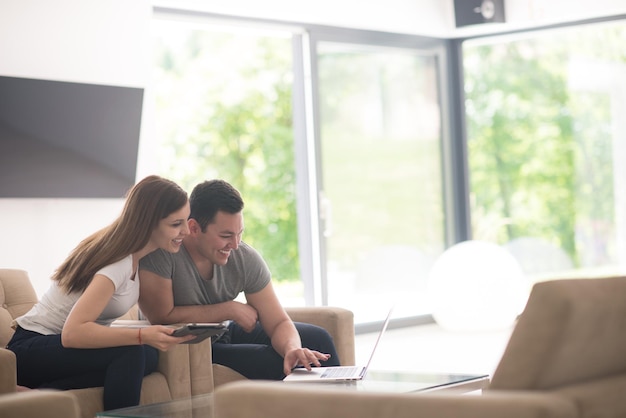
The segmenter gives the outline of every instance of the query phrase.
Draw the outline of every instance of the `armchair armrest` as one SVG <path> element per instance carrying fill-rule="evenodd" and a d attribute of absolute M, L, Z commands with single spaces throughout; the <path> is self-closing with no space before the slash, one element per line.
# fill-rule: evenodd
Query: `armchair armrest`
<path fill-rule="evenodd" d="M 173 400 L 212 392 L 214 388 L 212 361 L 211 338 L 196 344 L 180 344 L 165 352 L 159 352 L 159 358 L 158 371 L 165 376 Z M 134 305 L 124 316 L 114 322 L 113 325 L 127 321 L 148 321 L 140 318 L 138 306 Z"/>
<path fill-rule="evenodd" d="M 342 365 L 355 365 L 355 342 L 354 319 L 353 312 L 344 308 L 323 306 L 325 307 L 289 307 L 285 309 L 293 322 L 304 322 L 319 326 L 327 330 L 332 337 Z"/>
<path fill-rule="evenodd" d="M 322 387 L 322 384 L 287 384 L 283 382 L 240 381 L 217 387 L 214 395 L 216 416 L 223 418 L 289 418 L 295 416 L 302 418 L 342 418 L 348 416 L 357 416 L 363 418 L 393 417 L 398 418 L 500 418 L 504 416 L 508 418 L 531 418 L 542 417 L 557 418 L 576 417 L 578 413 L 576 405 L 567 399 L 551 393 L 502 391 L 475 396 L 467 395 L 437 394 L 366 392 L 333 386 Z"/>
<path fill-rule="evenodd" d="M 0 394 L 16 392 L 17 384 L 16 357 L 13 352 L 4 348 L 0 348 Z"/>
<path fill-rule="evenodd" d="M 212 362 L 211 339 L 207 339 L 197 344 L 180 344 L 172 348 L 166 352 L 159 352 L 159 360 L 158 371 L 164 375 L 167 381 L 173 399 L 178 399 L 196 395 L 210 393 L 214 389 Z"/>

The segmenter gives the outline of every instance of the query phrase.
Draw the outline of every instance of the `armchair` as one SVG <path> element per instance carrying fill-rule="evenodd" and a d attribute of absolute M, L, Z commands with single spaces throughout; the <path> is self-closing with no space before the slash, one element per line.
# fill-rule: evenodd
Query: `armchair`
<path fill-rule="evenodd" d="M 490 385 L 481 395 L 469 396 L 441 393 L 408 394 L 368 393 L 334 388 L 323 388 L 283 383 L 265 384 L 252 381 L 231 383 L 215 389 L 215 412 L 222 418 L 276 418 L 296 416 L 303 418 L 338 418 L 346 416 L 373 418 L 388 416 L 399 418 L 419 417 L 440 418 L 489 417 L 525 418 L 542 417 L 561 418 L 622 417 L 626 416 L 626 310 L 626 277 L 557 280 L 537 283 L 533 287 L 524 312 L 520 316 L 501 359 L 492 377 Z"/>
<path fill-rule="evenodd" d="M 144 378 L 142 388 L 140 404 L 145 404 L 183 398 L 213 391 L 213 373 L 211 365 L 211 347 L 210 340 L 195 344 L 182 344 L 173 348 L 167 352 L 160 352 L 158 370 Z M 13 333 L 11 325 L 12 320 L 28 311 L 37 301 L 36 294 L 25 271 L 12 269 L 0 269 L 0 347 L 5 347 Z M 76 396 L 81 418 L 92 418 L 103 409 L 102 398 L 104 390 L 100 387 L 65 391 Z M 16 392 L 16 367 L 14 353 L 4 348 L 0 348 L 0 395 Z M 13 399 L 28 402 L 30 398 L 22 397 L 23 393 L 15 393 Z M 125 316 L 130 319 L 136 319 L 138 315 L 135 308 Z"/>

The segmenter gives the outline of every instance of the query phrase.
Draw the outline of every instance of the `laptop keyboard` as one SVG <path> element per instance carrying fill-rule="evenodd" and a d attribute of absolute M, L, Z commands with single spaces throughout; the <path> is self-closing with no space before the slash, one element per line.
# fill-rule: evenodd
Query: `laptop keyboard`
<path fill-rule="evenodd" d="M 331 377 L 332 378 L 338 378 L 354 376 L 359 369 L 360 371 L 360 367 L 347 367 L 345 368 L 329 368 L 320 376 L 323 378 Z"/>

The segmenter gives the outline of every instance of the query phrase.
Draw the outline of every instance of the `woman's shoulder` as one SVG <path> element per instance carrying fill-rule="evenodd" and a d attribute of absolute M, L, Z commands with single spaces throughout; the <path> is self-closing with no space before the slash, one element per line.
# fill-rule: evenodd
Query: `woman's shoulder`
<path fill-rule="evenodd" d="M 132 267 L 133 263 L 132 259 L 132 255 L 129 255 L 117 261 L 107 265 L 101 268 L 96 274 L 102 274 L 109 277 L 109 274 L 116 274 L 114 275 L 123 274 L 132 271 Z"/>

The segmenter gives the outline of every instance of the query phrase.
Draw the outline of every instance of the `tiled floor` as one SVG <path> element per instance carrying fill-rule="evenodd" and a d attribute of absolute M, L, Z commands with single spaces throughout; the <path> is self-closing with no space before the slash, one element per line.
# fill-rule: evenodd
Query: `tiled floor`
<path fill-rule="evenodd" d="M 512 328 L 498 331 L 464 332 L 450 331 L 442 328 L 436 324 L 428 324 L 408 328 L 387 330 L 382 339 L 372 361 L 371 370 L 406 370 L 414 372 L 439 372 L 481 374 L 485 373 L 492 375 L 508 341 Z M 356 349 L 356 361 L 357 365 L 366 364 L 378 334 L 374 333 L 358 334 L 355 341 Z"/>

